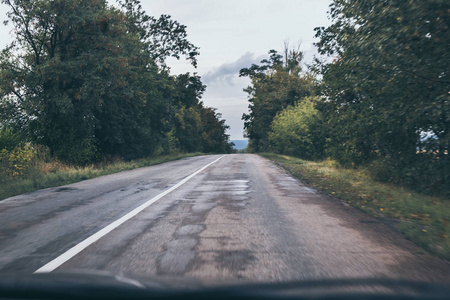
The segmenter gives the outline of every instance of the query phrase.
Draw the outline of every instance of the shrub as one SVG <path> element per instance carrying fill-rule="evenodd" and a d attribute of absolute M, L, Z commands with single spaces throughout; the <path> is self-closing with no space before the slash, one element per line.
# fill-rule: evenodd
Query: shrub
<path fill-rule="evenodd" d="M 278 114 L 274 119 L 271 125 L 271 132 L 269 132 L 269 139 L 272 149 L 281 154 L 291 155 L 307 159 L 317 159 L 323 157 L 325 140 L 323 132 L 322 117 L 321 113 L 314 107 L 319 97 L 307 97 L 293 106 L 289 106 Z"/>
<path fill-rule="evenodd" d="M 23 136 L 19 133 L 11 129 L 5 127 L 1 127 L 0 130 L 0 150 L 4 150 L 11 151 L 18 146 L 24 144 L 24 140 Z"/>
<path fill-rule="evenodd" d="M 16 146 L 13 150 L 9 151 L 6 149 L 2 149 L 0 152 L 0 172 L 2 176 L 13 177 L 19 177 L 24 178 L 30 170 L 32 166 L 36 161 L 36 151 L 30 144 L 26 144 L 23 146 Z"/>

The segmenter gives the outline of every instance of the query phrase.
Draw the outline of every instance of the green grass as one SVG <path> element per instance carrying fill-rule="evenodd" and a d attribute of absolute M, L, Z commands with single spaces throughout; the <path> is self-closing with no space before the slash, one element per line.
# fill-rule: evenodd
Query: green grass
<path fill-rule="evenodd" d="M 17 195 L 30 192 L 41 189 L 69 184 L 84 180 L 128 170 L 154 165 L 189 157 L 201 155 L 201 153 L 191 153 L 187 154 L 177 154 L 141 159 L 130 161 L 125 161 L 117 160 L 113 162 L 87 166 L 83 167 L 77 167 L 63 166 L 50 171 L 44 171 L 40 168 L 32 171 L 30 175 L 26 178 L 6 179 L 0 181 L 0 200 Z"/>
<path fill-rule="evenodd" d="M 341 167 L 334 161 L 328 160 L 316 162 L 304 160 L 288 156 L 265 153 L 262 156 L 282 167 L 307 184 L 326 194 L 331 195 L 382 220 L 398 220 L 398 222 L 389 222 L 389 224 L 399 224 L 395 227 L 408 239 L 414 242 L 429 252 L 442 258 L 450 260 L 450 200 L 442 198 L 423 195 L 405 188 L 377 182 L 372 179 L 367 171 L 362 168 L 358 169 L 346 169 Z"/>

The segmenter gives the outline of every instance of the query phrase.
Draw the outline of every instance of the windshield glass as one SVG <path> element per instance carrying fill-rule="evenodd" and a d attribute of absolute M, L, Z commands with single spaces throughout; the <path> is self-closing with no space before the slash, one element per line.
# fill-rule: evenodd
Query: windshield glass
<path fill-rule="evenodd" d="M 444 284 L 450 283 L 450 223 L 449 96 L 448 15 L 450 4 L 443 1 L 259 0 L 239 1 L 38 0 L 34 1 L 1 0 L 0 13 L 6 24 L 1 28 L 0 91 L 0 274 L 21 275 L 76 274 L 94 284 L 96 275 L 139 287 L 142 279 L 154 279 L 186 288 L 186 279 L 209 286 L 237 283 L 279 283 L 333 280 L 396 280 Z"/>

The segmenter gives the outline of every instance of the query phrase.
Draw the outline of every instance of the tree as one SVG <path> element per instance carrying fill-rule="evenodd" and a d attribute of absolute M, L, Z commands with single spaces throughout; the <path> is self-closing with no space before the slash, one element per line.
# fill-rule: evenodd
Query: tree
<path fill-rule="evenodd" d="M 447 53 L 449 41 L 448 28 L 450 24 L 448 13 L 450 6 L 448 2 L 439 0 L 421 1 L 416 0 L 404 1 L 372 1 L 336 0 L 331 5 L 330 14 L 333 24 L 327 28 L 316 28 L 316 36 L 321 39 L 317 44 L 320 53 L 333 56 L 335 61 L 322 65 L 324 95 L 327 100 L 323 107 L 327 119 L 330 123 L 330 130 L 333 142 L 333 148 L 339 159 L 359 164 L 381 159 L 385 161 L 385 165 L 398 170 L 390 174 L 399 174 L 399 169 L 410 184 L 424 186 L 424 180 L 421 176 L 422 170 L 433 165 L 434 173 L 440 175 L 432 179 L 441 183 L 449 181 L 449 162 L 447 152 L 449 147 L 450 97 L 448 93 L 450 64 Z M 426 140 L 422 138 L 425 133 L 436 138 Z"/>
<path fill-rule="evenodd" d="M 262 65 L 253 65 L 249 68 L 240 69 L 240 76 L 249 76 L 252 82 L 252 85 L 243 90 L 248 93 L 249 108 L 250 112 L 242 117 L 247 136 L 250 140 L 249 148 L 256 152 L 268 150 L 269 147 L 268 134 L 271 122 L 278 112 L 290 105 L 294 104 L 301 99 L 314 94 L 314 80 L 312 76 L 301 72 L 300 62 L 303 56 L 301 52 L 297 50 L 286 51 L 285 58 L 274 50 L 269 51 L 270 58 L 261 61 Z"/>
<path fill-rule="evenodd" d="M 98 121 L 106 106 L 110 108 L 118 97 L 116 87 L 122 87 L 126 85 L 125 75 L 129 72 L 126 67 L 127 59 L 124 51 L 126 43 L 133 42 L 131 36 L 124 35 L 126 28 L 122 23 L 124 15 L 113 9 L 107 9 L 105 1 L 85 1 L 81 0 L 65 1 L 5 1 L 2 2 L 10 6 L 11 10 L 8 14 L 16 29 L 17 40 L 2 53 L 1 72 L 3 81 L 2 98 L 15 103 L 17 110 L 22 110 L 27 120 L 24 128 L 33 140 L 50 147 L 53 153 L 63 159 L 84 162 L 93 159 L 98 151 L 99 139 L 96 135 L 96 128 L 103 125 Z"/>
<path fill-rule="evenodd" d="M 229 126 L 225 124 L 225 120 L 221 120 L 221 114 L 216 112 L 216 109 L 208 107 L 206 107 L 201 110 L 201 117 L 203 126 L 202 141 L 202 152 L 209 153 L 232 153 L 232 146 L 229 142 L 229 135 L 225 133 Z"/>
<path fill-rule="evenodd" d="M 308 97 L 285 109 L 278 113 L 271 124 L 271 130 L 269 133 L 269 140 L 271 148 L 277 153 L 296 156 L 305 159 L 319 159 L 323 157 L 325 140 L 323 121 L 321 113 L 314 107 L 320 98 L 316 97 Z"/>
<path fill-rule="evenodd" d="M 178 141 L 178 149 L 184 152 L 200 152 L 202 148 L 201 139 L 201 135 L 203 131 L 203 128 L 201 120 L 201 107 L 199 106 L 185 107 L 187 106 L 182 106 L 177 109 L 175 124 L 175 135 Z"/>
<path fill-rule="evenodd" d="M 166 15 L 156 18 L 147 15 L 137 0 L 122 0 L 120 9 L 108 6 L 105 0 L 71 0 L 61 1 L 39 0 L 35 1 L 1 0 L 11 8 L 8 17 L 15 27 L 16 41 L 2 51 L 0 59 L 0 124 L 14 127 L 32 141 L 49 147 L 53 155 L 63 160 L 79 164 L 91 162 L 104 156 L 119 156 L 129 159 L 152 154 L 164 144 L 175 123 L 177 111 L 196 107 L 205 88 L 198 76 L 186 74 L 173 77 L 165 63 L 166 58 L 185 56 L 195 67 L 199 49 L 187 40 L 186 28 Z M 195 127 L 197 123 L 195 116 L 186 125 Z M 200 139 L 203 132 L 195 132 L 194 139 Z M 200 110 L 194 108 L 192 114 L 200 116 Z"/>
<path fill-rule="evenodd" d="M 122 8 L 125 10 L 130 23 L 130 30 L 139 34 L 140 38 L 145 44 L 148 52 L 150 53 L 153 60 L 161 64 L 164 68 L 168 68 L 165 62 L 168 57 L 174 57 L 178 59 L 183 55 L 188 59 L 195 68 L 197 65 L 197 57 L 199 54 L 199 48 L 194 45 L 187 40 L 187 31 L 185 26 L 172 19 L 170 15 L 162 15 L 158 18 L 147 15 L 143 10 L 139 0 L 120 0 L 119 2 Z"/>
<path fill-rule="evenodd" d="M 189 152 L 220 153 L 227 153 L 231 152 L 231 147 L 228 142 L 229 136 L 225 133 L 229 127 L 225 124 L 225 120 L 220 120 L 221 116 L 214 108 L 205 107 L 201 99 L 206 87 L 202 83 L 199 76 L 186 73 L 174 77 L 175 85 L 176 88 L 174 93 L 175 113 L 174 127 L 172 128 L 171 135 L 176 141 L 176 148 L 182 151 Z"/>

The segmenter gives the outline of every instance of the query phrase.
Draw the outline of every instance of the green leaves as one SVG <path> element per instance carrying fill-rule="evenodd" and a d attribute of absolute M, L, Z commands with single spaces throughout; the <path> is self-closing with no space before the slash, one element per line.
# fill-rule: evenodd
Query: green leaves
<path fill-rule="evenodd" d="M 285 59 L 274 50 L 269 51 L 270 58 L 262 61 L 263 66 L 253 65 L 249 68 L 240 69 L 240 76 L 248 76 L 252 81 L 252 85 L 245 89 L 249 96 L 249 106 L 250 112 L 243 115 L 244 125 L 247 135 L 250 139 L 250 147 L 257 152 L 267 150 L 269 146 L 268 133 L 270 130 L 270 124 L 277 113 L 290 105 L 294 105 L 298 101 L 304 97 L 309 96 L 314 94 L 314 79 L 309 74 L 302 74 L 299 66 L 302 56 L 301 51 L 285 49 Z"/>
<path fill-rule="evenodd" d="M 450 185 L 450 158 L 448 154 L 450 146 L 450 93 L 450 61 L 448 53 L 450 17 L 450 2 L 440 0 L 421 1 L 379 0 L 373 1 L 349 0 L 333 0 L 329 13 L 332 24 L 327 27 L 315 28 L 319 53 L 330 58 L 324 62 L 317 62 L 313 69 L 323 76 L 319 86 L 309 75 L 302 74 L 298 63 L 303 55 L 294 51 L 285 51 L 284 57 L 273 50 L 269 52 L 270 58 L 240 71 L 240 76 L 249 76 L 253 83 L 247 89 L 250 113 L 243 115 L 245 129 L 250 141 L 250 148 L 255 151 L 274 151 L 311 159 L 324 155 L 336 159 L 343 165 L 353 167 L 361 165 L 371 166 L 372 175 L 377 179 L 410 186 L 427 193 L 448 194 Z M 305 96 L 313 95 L 317 88 L 321 93 L 321 99 L 312 107 L 302 100 Z"/>
<path fill-rule="evenodd" d="M 197 57 L 200 53 L 198 48 L 187 40 L 187 30 L 186 26 L 181 24 L 175 20 L 172 20 L 170 15 L 162 15 L 158 18 L 147 15 L 143 10 L 139 0 L 122 0 L 118 2 L 125 11 L 130 22 L 130 30 L 135 33 L 139 33 L 140 39 L 145 43 L 146 48 L 152 59 L 160 64 L 163 69 L 168 68 L 165 62 L 168 57 L 173 57 L 178 59 L 183 55 L 195 68 L 197 65 Z"/>
<path fill-rule="evenodd" d="M 269 133 L 269 141 L 272 149 L 279 153 L 298 157 L 306 159 L 315 159 L 322 158 L 323 154 L 325 139 L 322 122 L 323 122 L 321 113 L 314 107 L 319 100 L 319 97 L 307 97 L 298 102 L 293 106 L 289 106 L 278 114 L 271 123 L 271 130 Z"/>
<path fill-rule="evenodd" d="M 332 141 L 328 153 L 342 162 L 360 164 L 380 158 L 400 173 L 404 173 L 405 183 L 413 177 L 416 185 L 425 185 L 425 181 L 409 171 L 411 165 L 416 165 L 415 170 L 423 169 L 415 164 L 434 166 L 437 172 L 450 163 L 446 152 L 449 147 L 449 125 L 447 115 L 450 105 L 448 98 L 450 63 L 447 52 L 450 39 L 448 32 L 450 21 L 448 14 L 450 7 L 448 1 L 433 0 L 429 1 L 373 1 L 335 0 L 330 7 L 330 14 L 333 24 L 327 28 L 316 28 L 316 37 L 321 38 L 317 44 L 320 53 L 334 56 L 334 62 L 322 66 L 324 95 L 329 100 L 322 108 L 330 124 L 329 130 Z M 436 138 L 425 141 L 419 136 L 426 131 Z M 429 152 L 428 156 L 419 155 L 417 151 Z"/>
<path fill-rule="evenodd" d="M 11 8 L 8 15 L 15 28 L 18 41 L 2 52 L 0 59 L 0 123 L 12 126 L 23 132 L 27 139 L 49 147 L 53 155 L 67 162 L 78 164 L 86 164 L 107 156 L 118 156 L 129 159 L 150 155 L 161 149 L 176 121 L 176 113 L 179 108 L 185 106 L 200 116 L 203 108 L 200 99 L 205 87 L 198 76 L 184 75 L 172 77 L 164 61 L 170 56 L 178 58 L 183 55 L 195 65 L 199 49 L 187 40 L 186 28 L 166 15 L 156 18 L 146 15 L 137 0 L 122 1 L 122 10 L 108 6 L 105 0 L 75 0 L 59 1 L 41 0 L 37 1 L 1 0 Z M 227 140 L 224 126 L 217 129 L 221 132 L 220 143 Z M 191 132 L 191 137 L 200 140 L 203 132 Z M 199 122 L 195 117 L 186 124 L 195 127 Z M 215 123 L 224 125 L 217 118 Z"/>

